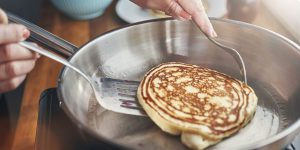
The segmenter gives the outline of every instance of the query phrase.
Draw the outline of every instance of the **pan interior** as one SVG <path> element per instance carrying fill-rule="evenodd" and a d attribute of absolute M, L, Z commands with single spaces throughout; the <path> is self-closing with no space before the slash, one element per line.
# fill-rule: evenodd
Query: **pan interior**
<path fill-rule="evenodd" d="M 89 101 L 88 116 L 88 124 L 92 127 L 100 134 L 106 138 L 120 144 L 136 149 L 188 149 L 183 145 L 181 144 L 179 136 L 173 136 L 161 131 L 161 129 L 152 122 L 150 118 L 146 117 L 134 116 L 116 113 L 106 110 L 100 106 L 93 95 L 92 95 Z M 242 148 L 246 145 L 267 139 L 269 137 L 283 130 L 289 123 L 287 115 L 285 112 L 286 107 L 283 99 L 275 89 L 266 83 L 250 82 L 251 86 L 255 91 L 259 100 L 257 109 L 254 117 L 251 122 L 237 133 L 230 137 L 225 139 L 218 144 L 209 148 L 213 149 Z M 98 72 L 95 76 L 102 74 Z"/>
<path fill-rule="evenodd" d="M 149 69 L 161 63 L 174 61 L 193 64 L 214 69 L 242 80 L 237 64 L 231 56 L 211 43 L 191 22 L 186 22 L 170 20 L 163 20 L 144 23 L 123 28 L 99 37 L 82 47 L 71 59 L 71 63 L 85 71 L 88 75 L 105 76 L 121 79 L 134 80 L 140 80 Z M 299 49 L 279 36 L 270 33 L 264 30 L 242 24 L 216 20 L 211 20 L 218 34 L 218 41 L 239 51 L 245 62 L 249 84 L 254 90 L 258 97 L 258 105 L 255 116 L 250 124 L 231 137 L 224 140 L 212 148 L 229 149 L 232 145 L 236 149 L 247 149 L 246 145 L 256 146 L 258 141 L 264 141 L 272 136 L 283 132 L 297 121 L 300 115 L 299 107 L 300 103 L 300 54 Z M 79 75 L 69 69 L 65 69 L 61 76 L 60 94 L 67 111 L 77 124 L 94 133 L 99 137 L 104 137 L 112 142 L 138 149 L 187 149 L 181 143 L 178 136 L 169 135 L 163 132 L 148 118 L 119 114 L 101 108 L 93 96 L 89 84 Z M 284 146 L 290 142 L 296 134 L 296 130 L 292 136 L 279 142 L 274 146 Z"/>

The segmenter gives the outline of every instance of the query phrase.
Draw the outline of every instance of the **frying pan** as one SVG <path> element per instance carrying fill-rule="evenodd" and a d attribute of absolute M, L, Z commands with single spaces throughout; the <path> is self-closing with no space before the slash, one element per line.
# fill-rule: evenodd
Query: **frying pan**
<path fill-rule="evenodd" d="M 32 38 L 61 54 L 68 56 L 69 61 L 89 75 L 96 77 L 105 76 L 115 78 L 131 80 L 140 80 L 150 68 L 163 62 L 176 61 L 194 64 L 218 70 L 241 80 L 237 65 L 231 56 L 213 44 L 189 21 L 182 22 L 170 19 L 160 19 L 147 21 L 129 25 L 106 33 L 88 42 L 79 48 L 17 17 L 10 15 L 12 21 L 26 25 L 32 31 Z M 299 119 L 300 113 L 299 107 L 300 103 L 300 47 L 288 39 L 278 34 L 263 28 L 237 21 L 218 19 L 210 19 L 218 35 L 218 41 L 237 49 L 244 59 L 248 75 L 248 83 L 255 91 L 258 97 L 258 105 L 255 116 L 249 124 L 237 133 L 208 149 L 280 149 L 289 144 L 299 132 L 300 123 Z M 62 108 L 84 134 L 98 141 L 106 142 L 123 148 L 140 149 L 188 149 L 181 144 L 178 136 L 171 136 L 161 131 L 149 118 L 126 115 L 112 112 L 102 108 L 95 99 L 90 86 L 80 75 L 65 67 L 62 70 L 59 78 L 57 91 Z"/>

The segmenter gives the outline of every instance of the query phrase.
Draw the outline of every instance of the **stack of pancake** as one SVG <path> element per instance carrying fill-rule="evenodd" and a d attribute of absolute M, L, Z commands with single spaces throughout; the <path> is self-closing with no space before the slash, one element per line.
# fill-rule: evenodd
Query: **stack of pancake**
<path fill-rule="evenodd" d="M 257 104 L 257 98 L 252 88 L 240 81 L 234 78 L 214 70 L 193 65 L 181 63 L 171 62 L 162 64 L 154 68 L 147 73 L 139 86 L 137 95 L 140 103 L 148 115 L 163 131 L 175 135 L 181 135 L 181 141 L 190 148 L 195 149 L 203 149 L 218 142 L 222 139 L 235 133 L 247 124 L 253 117 Z"/>

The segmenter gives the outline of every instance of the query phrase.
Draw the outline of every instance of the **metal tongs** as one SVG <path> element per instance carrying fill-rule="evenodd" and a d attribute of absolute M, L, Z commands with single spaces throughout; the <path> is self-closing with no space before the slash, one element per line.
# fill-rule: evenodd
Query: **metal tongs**
<path fill-rule="evenodd" d="M 211 37 L 205 33 L 196 25 L 205 36 L 213 43 L 224 50 L 228 53 L 231 54 L 237 63 L 239 67 L 241 75 L 243 76 L 244 82 L 245 83 L 247 84 L 247 78 L 245 66 L 243 59 L 237 50 L 231 47 L 229 47 L 217 41 L 212 37 Z M 196 24 L 195 21 L 194 23 Z"/>

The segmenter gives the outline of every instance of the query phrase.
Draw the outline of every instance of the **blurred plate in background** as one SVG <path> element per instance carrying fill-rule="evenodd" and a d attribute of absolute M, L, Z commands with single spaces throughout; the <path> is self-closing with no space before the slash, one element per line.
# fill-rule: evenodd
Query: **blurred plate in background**
<path fill-rule="evenodd" d="M 156 12 L 146 9 L 144 9 L 136 5 L 130 1 L 128 0 L 119 0 L 116 6 L 116 12 L 119 17 L 125 21 L 129 23 L 132 23 L 147 20 L 158 18 L 167 17 L 167 16 L 159 14 Z M 225 15 L 227 11 L 226 6 L 226 0 L 202 0 L 204 6 L 209 17 L 221 18 Z"/>

